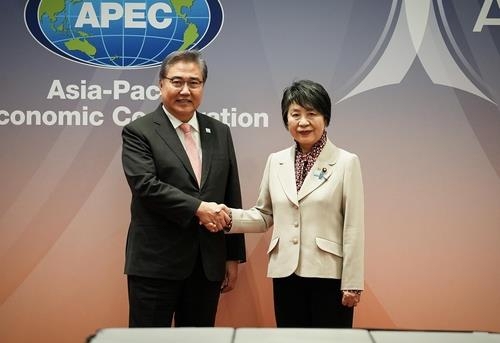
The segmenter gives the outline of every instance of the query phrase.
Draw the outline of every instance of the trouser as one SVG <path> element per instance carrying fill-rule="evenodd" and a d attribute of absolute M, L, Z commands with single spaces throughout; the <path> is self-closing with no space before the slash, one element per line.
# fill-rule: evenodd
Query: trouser
<path fill-rule="evenodd" d="M 191 276 L 184 280 L 170 280 L 129 275 L 127 278 L 128 282 L 129 306 L 129 327 L 172 327 L 172 319 L 176 327 L 214 327 L 220 292 L 221 282 L 209 281 L 206 277 L 199 257 Z"/>
<path fill-rule="evenodd" d="M 274 303 L 276 322 L 278 327 L 321 328 L 352 328 L 354 308 L 342 305 L 342 292 L 340 289 L 341 280 L 337 279 L 317 278 L 310 278 L 300 277 L 293 273 L 291 276 L 283 278 L 273 278 L 273 283 Z"/>

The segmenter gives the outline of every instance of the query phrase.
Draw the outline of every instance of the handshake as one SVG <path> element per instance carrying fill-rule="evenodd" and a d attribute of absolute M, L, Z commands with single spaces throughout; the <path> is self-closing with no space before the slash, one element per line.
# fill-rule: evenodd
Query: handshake
<path fill-rule="evenodd" d="M 232 214 L 230 208 L 223 204 L 218 204 L 214 202 L 202 202 L 196 212 L 196 216 L 199 218 L 199 223 L 205 226 L 205 228 L 211 232 L 218 232 L 225 229 L 227 232 L 231 228 L 232 222 Z"/>

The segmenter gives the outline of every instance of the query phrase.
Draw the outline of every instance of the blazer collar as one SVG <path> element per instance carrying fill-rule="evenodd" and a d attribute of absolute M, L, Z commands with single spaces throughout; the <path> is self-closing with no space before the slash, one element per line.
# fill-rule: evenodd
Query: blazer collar
<path fill-rule="evenodd" d="M 201 187 L 203 187 L 207 179 L 212 164 L 214 152 L 219 149 L 223 149 L 225 147 L 218 147 L 216 137 L 217 132 L 210 117 L 209 117 L 199 112 L 196 113 L 199 125 L 199 129 L 200 139 L 202 150 L 202 168 L 201 183 Z"/>
<path fill-rule="evenodd" d="M 327 142 L 310 171 L 307 175 L 299 192 L 296 191 L 295 172 L 295 146 L 289 148 L 279 161 L 279 169 L 278 177 L 285 193 L 291 202 L 298 206 L 299 201 L 316 189 L 329 179 L 333 172 L 333 167 L 336 163 L 339 155 L 339 149 L 327 138 Z"/>
<path fill-rule="evenodd" d="M 324 147 L 311 169 L 307 175 L 303 183 L 301 188 L 298 193 L 298 199 L 299 201 L 317 188 L 329 179 L 333 171 L 333 167 L 336 163 L 338 158 L 339 150 L 331 141 L 327 140 L 327 142 Z"/>

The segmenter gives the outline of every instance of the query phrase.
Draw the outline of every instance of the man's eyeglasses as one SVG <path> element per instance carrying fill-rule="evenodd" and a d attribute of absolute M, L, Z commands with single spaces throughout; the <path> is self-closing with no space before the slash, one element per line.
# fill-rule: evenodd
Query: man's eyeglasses
<path fill-rule="evenodd" d="M 182 89 L 187 83 L 188 88 L 191 89 L 196 89 L 200 88 L 203 84 L 203 81 L 197 79 L 193 79 L 185 80 L 181 78 L 173 78 L 165 77 L 170 83 L 173 87 L 177 89 Z"/>

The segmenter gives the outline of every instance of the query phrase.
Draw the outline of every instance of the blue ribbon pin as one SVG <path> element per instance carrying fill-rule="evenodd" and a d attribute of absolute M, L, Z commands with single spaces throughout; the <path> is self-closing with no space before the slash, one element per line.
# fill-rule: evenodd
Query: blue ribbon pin
<path fill-rule="evenodd" d="M 327 169 L 326 168 L 322 168 L 321 170 L 319 169 L 314 172 L 314 176 L 318 178 L 320 180 L 324 179 L 326 180 L 325 176 L 324 176 L 327 171 Z"/>

